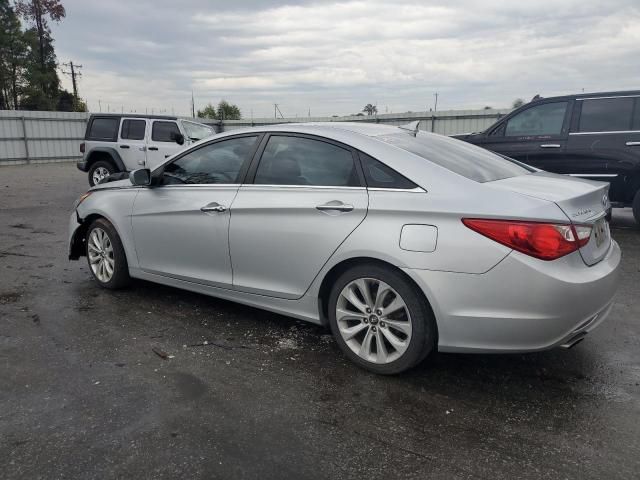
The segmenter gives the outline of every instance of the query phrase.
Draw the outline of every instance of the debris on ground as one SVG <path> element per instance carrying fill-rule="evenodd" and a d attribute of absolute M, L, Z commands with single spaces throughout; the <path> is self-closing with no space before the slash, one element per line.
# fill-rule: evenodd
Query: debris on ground
<path fill-rule="evenodd" d="M 158 347 L 152 347 L 152 351 L 161 358 L 166 360 L 169 356 L 166 352 L 162 350 Z"/>

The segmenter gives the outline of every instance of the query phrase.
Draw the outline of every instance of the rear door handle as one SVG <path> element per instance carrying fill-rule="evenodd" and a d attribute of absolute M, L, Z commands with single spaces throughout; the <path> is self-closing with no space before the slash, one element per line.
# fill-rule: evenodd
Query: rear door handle
<path fill-rule="evenodd" d="M 541 144 L 540 147 L 543 148 L 559 148 L 562 146 L 559 144 Z"/>
<path fill-rule="evenodd" d="M 148 151 L 149 150 L 157 151 L 158 149 L 158 147 L 152 146 L 148 147 Z"/>
<path fill-rule="evenodd" d="M 227 210 L 227 207 L 216 202 L 212 202 L 204 206 L 199 209 L 203 212 L 223 212 Z"/>
<path fill-rule="evenodd" d="M 128 145 L 120 145 L 120 148 L 124 149 L 128 149 L 131 147 Z"/>
<path fill-rule="evenodd" d="M 332 211 L 349 212 L 354 210 L 354 206 L 337 201 L 333 201 L 325 204 L 316 206 L 316 209 L 320 211 Z"/>
<path fill-rule="evenodd" d="M 628 141 L 627 143 L 626 141 L 626 146 L 640 146 L 640 141 Z"/>

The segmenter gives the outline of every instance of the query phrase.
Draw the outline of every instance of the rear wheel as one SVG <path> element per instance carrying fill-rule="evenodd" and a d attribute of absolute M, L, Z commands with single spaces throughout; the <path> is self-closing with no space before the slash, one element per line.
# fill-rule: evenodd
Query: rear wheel
<path fill-rule="evenodd" d="M 633 213 L 635 219 L 638 224 L 640 224 L 640 190 L 638 190 L 635 195 L 634 198 L 632 205 Z"/>
<path fill-rule="evenodd" d="M 115 229 L 111 223 L 104 219 L 98 219 L 92 223 L 87 231 L 86 238 L 86 254 L 89 266 L 93 276 L 100 286 L 110 289 L 117 289 L 127 286 L 130 282 L 130 277 L 128 271 L 128 266 L 123 246 L 121 241 Z"/>
<path fill-rule="evenodd" d="M 389 268 L 375 265 L 368 266 L 364 265 L 353 268 L 342 274 L 333 287 L 329 301 L 329 319 L 331 328 L 338 344 L 348 358 L 361 367 L 379 374 L 396 374 L 413 367 L 425 358 L 436 346 L 437 331 L 432 312 L 420 291 L 401 274 Z"/>
<path fill-rule="evenodd" d="M 92 164 L 88 172 L 88 177 L 90 186 L 94 186 L 99 183 L 105 178 L 114 173 L 116 169 L 111 162 L 105 160 L 101 160 Z"/>

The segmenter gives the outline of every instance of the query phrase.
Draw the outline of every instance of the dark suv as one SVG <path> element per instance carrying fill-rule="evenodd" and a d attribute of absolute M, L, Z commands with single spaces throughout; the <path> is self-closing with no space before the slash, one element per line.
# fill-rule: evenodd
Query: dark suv
<path fill-rule="evenodd" d="M 640 91 L 584 94 L 538 99 L 521 107 L 502 118 L 484 132 L 465 135 L 459 135 L 455 137 L 518 160 L 547 171 L 590 179 L 610 182 L 609 197 L 614 207 L 632 206 L 635 219 L 640 224 Z"/>

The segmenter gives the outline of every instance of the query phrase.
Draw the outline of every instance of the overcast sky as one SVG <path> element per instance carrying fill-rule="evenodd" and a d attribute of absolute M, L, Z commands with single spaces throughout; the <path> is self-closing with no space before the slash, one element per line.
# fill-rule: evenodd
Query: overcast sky
<path fill-rule="evenodd" d="M 161 111 L 188 114 L 192 89 L 197 108 L 223 98 L 240 106 L 244 117 L 273 116 L 273 103 L 278 103 L 284 116 L 319 116 L 358 113 L 367 102 L 377 104 L 379 112 L 424 111 L 433 106 L 435 92 L 439 93 L 438 110 L 509 106 L 517 96 L 528 100 L 538 92 L 543 96 L 567 93 L 640 88 L 640 2 L 636 0 L 555 0 L 505 1 L 501 0 L 391 1 L 300 2 L 205 0 L 62 0 L 68 15 L 53 31 L 59 63 L 72 60 L 83 65 L 79 89 L 92 111 L 98 111 L 100 99 L 102 111 Z"/>

